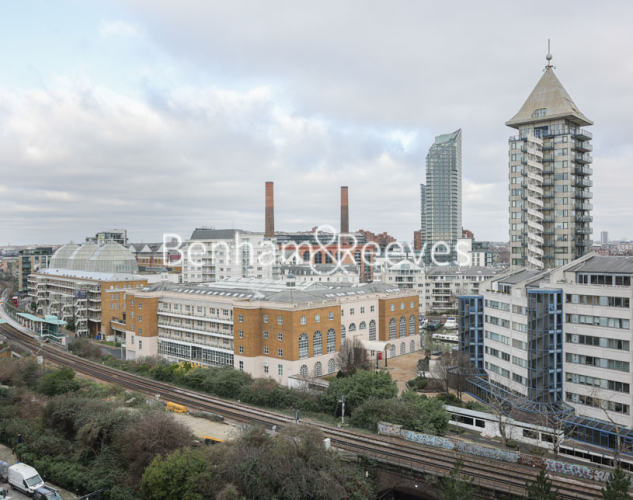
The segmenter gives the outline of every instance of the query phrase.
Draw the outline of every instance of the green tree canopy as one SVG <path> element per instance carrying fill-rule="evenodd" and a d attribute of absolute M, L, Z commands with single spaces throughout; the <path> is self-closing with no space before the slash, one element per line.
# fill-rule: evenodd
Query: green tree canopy
<path fill-rule="evenodd" d="M 543 468 L 536 477 L 535 481 L 526 483 L 527 495 L 527 499 L 532 500 L 556 500 L 559 491 L 553 487 L 552 481 Z"/>
<path fill-rule="evenodd" d="M 370 398 L 383 399 L 388 399 L 395 398 L 398 394 L 398 388 L 388 372 L 358 371 L 354 375 L 347 377 L 336 378 L 330 381 L 329 387 L 323 394 L 321 400 L 323 410 L 328 413 L 334 414 L 342 394 L 346 395 L 346 414 L 350 414 L 364 402 Z"/>
<path fill-rule="evenodd" d="M 617 467 L 614 472 L 612 472 L 607 482 L 605 487 L 602 491 L 602 498 L 605 500 L 621 500 L 630 499 L 629 490 L 630 486 L 631 486 L 629 477 L 625 473 L 621 467 Z"/>

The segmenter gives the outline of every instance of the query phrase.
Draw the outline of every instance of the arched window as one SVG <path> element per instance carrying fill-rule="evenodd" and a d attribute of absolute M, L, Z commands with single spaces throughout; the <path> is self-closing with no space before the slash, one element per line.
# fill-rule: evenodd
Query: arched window
<path fill-rule="evenodd" d="M 396 349 L 395 344 L 392 344 L 390 350 L 390 357 L 393 358 L 396 356 Z"/>
<path fill-rule="evenodd" d="M 355 323 L 351 323 L 349 326 L 349 329 L 350 333 L 354 332 L 356 331 L 356 327 Z"/>
<path fill-rule="evenodd" d="M 327 352 L 330 353 L 335 352 L 336 348 L 335 331 L 334 329 L 329 329 L 327 333 Z"/>
<path fill-rule="evenodd" d="M 314 333 L 313 340 L 313 356 L 318 356 L 322 355 L 323 351 L 323 342 L 322 335 L 321 331 L 317 331 Z"/>
<path fill-rule="evenodd" d="M 325 254 L 325 263 L 328 264 L 332 264 L 333 262 L 332 258 L 332 254 L 330 252 L 326 251 Z"/>
<path fill-rule="evenodd" d="M 334 373 L 335 369 L 335 361 L 333 358 L 328 361 L 328 374 Z"/>
<path fill-rule="evenodd" d="M 346 339 L 346 329 L 344 325 L 341 325 L 341 346 L 345 345 Z"/>
<path fill-rule="evenodd" d="M 409 319 L 409 335 L 414 335 L 415 333 L 416 322 L 415 317 L 414 315 L 411 315 Z"/>
<path fill-rule="evenodd" d="M 395 339 L 396 337 L 396 322 L 394 318 L 393 317 L 390 321 L 389 326 L 389 338 L 391 339 Z"/>
<path fill-rule="evenodd" d="M 315 377 L 318 377 L 322 376 L 322 364 L 321 362 L 317 362 L 314 367 L 314 373 Z"/>
<path fill-rule="evenodd" d="M 303 253 L 303 258 L 304 262 L 310 262 L 310 253 L 311 252 L 307 251 Z"/>
<path fill-rule="evenodd" d="M 411 340 L 410 345 L 410 352 L 415 352 L 415 341 L 413 340 Z"/>
<path fill-rule="evenodd" d="M 359 330 L 364 330 L 368 327 L 366 327 L 366 322 L 362 321 L 359 325 Z"/>
<path fill-rule="evenodd" d="M 404 316 L 400 318 L 399 327 L 399 337 L 403 337 L 406 336 L 406 319 Z"/>
<path fill-rule="evenodd" d="M 302 365 L 300 369 L 300 375 L 306 377 L 308 374 L 308 370 L 307 365 Z"/>
<path fill-rule="evenodd" d="M 406 354 L 406 347 L 405 342 L 402 342 L 400 346 L 400 354 L 402 355 Z"/>
<path fill-rule="evenodd" d="M 323 263 L 323 259 L 322 254 L 321 252 L 316 252 L 314 258 L 314 263 L 317 264 L 321 264 Z"/>
<path fill-rule="evenodd" d="M 376 325 L 375 320 L 371 320 L 369 326 L 369 339 L 370 341 L 374 340 L 375 342 L 376 338 Z"/>
<path fill-rule="evenodd" d="M 303 333 L 299 336 L 299 359 L 303 359 L 308 358 L 309 354 L 309 342 L 307 334 Z"/>

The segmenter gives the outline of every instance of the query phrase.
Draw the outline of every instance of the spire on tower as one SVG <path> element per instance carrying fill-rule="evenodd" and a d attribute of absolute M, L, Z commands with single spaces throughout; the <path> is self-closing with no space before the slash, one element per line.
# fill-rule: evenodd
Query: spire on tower
<path fill-rule="evenodd" d="M 547 59 L 548 63 L 546 66 L 546 70 L 547 69 L 553 68 L 551 61 L 553 56 L 551 55 L 550 44 L 550 39 L 548 39 L 548 52 L 546 56 L 546 61 Z"/>

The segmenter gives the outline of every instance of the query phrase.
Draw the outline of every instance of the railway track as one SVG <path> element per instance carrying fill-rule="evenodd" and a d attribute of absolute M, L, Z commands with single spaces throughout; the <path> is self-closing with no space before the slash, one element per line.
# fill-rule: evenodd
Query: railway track
<path fill-rule="evenodd" d="M 539 470 L 528 466 L 501 462 L 443 449 L 378 435 L 369 435 L 345 429 L 340 429 L 317 421 L 304 419 L 302 422 L 319 427 L 335 448 L 349 452 L 366 455 L 374 460 L 438 476 L 445 476 L 453 469 L 455 460 L 462 459 L 464 464 L 462 472 L 472 478 L 479 487 L 495 492 L 524 496 L 526 481 L 535 479 Z M 0 326 L 0 332 L 9 339 L 35 352 L 41 349 L 39 354 L 48 360 L 57 364 L 71 367 L 78 372 L 105 382 L 117 384 L 124 388 L 154 396 L 159 394 L 161 399 L 184 405 L 189 408 L 215 413 L 240 422 L 263 424 L 270 428 L 275 425 L 279 429 L 294 422 L 294 417 L 203 394 L 121 371 L 92 362 L 61 351 L 47 344 L 42 347 L 38 340 L 6 324 Z M 601 487 L 599 483 L 553 475 L 553 483 L 559 490 L 561 498 L 590 500 L 601 498 Z"/>

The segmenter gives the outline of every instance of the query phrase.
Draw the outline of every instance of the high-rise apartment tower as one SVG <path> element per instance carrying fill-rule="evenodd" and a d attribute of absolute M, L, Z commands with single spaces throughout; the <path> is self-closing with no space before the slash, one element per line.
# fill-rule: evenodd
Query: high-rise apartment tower
<path fill-rule="evenodd" d="M 509 164 L 510 198 L 510 262 L 513 267 L 526 267 L 532 269 L 552 268 L 564 265 L 588 253 L 592 244 L 591 214 L 592 158 L 589 153 L 593 149 L 591 144 L 592 134 L 580 127 L 592 125 L 592 121 L 582 114 L 556 76 L 551 62 L 552 56 L 548 53 L 544 74 L 520 110 L 506 125 L 518 130 L 520 134 L 510 138 Z"/>

